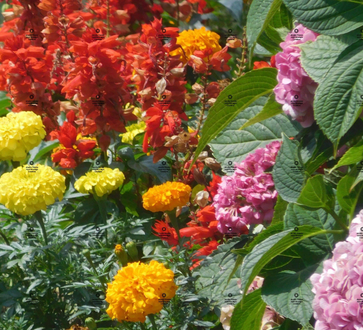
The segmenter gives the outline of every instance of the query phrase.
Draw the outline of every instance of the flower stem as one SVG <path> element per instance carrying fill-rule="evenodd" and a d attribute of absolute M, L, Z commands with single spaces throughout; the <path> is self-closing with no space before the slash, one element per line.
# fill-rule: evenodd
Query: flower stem
<path fill-rule="evenodd" d="M 344 230 L 345 231 L 349 231 L 349 228 L 347 226 L 338 216 L 333 210 L 328 208 L 324 208 L 324 210 L 332 216 L 335 220 Z"/>
<path fill-rule="evenodd" d="M 157 330 L 158 329 L 156 324 L 154 314 L 149 314 L 148 317 L 152 325 L 152 329 L 155 330 Z"/>
<path fill-rule="evenodd" d="M 7 245 L 10 245 L 9 241 L 6 236 L 0 228 L 0 235 L 4 240 Z"/>
<path fill-rule="evenodd" d="M 98 206 L 103 224 L 107 224 L 107 217 L 108 219 L 107 212 L 107 208 L 106 203 L 107 199 L 104 196 L 100 197 L 99 197 L 95 194 L 94 193 L 94 197 L 98 205 Z M 108 245 L 108 240 L 107 229 L 105 229 L 105 233 L 106 245 Z"/>
<path fill-rule="evenodd" d="M 146 330 L 146 329 L 145 325 L 141 322 L 140 321 L 140 326 L 142 330 Z"/>
<path fill-rule="evenodd" d="M 45 245 L 48 245 L 48 239 L 47 235 L 46 230 L 43 219 L 41 212 L 42 211 L 38 211 L 34 213 L 34 215 L 40 226 L 43 234 L 44 242 L 45 240 Z"/>

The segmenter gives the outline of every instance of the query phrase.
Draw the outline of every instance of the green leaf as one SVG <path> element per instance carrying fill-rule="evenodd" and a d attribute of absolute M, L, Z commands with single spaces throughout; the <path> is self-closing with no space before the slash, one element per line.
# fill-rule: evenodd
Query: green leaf
<path fill-rule="evenodd" d="M 353 217 L 356 205 L 358 201 L 363 186 L 362 182 L 354 186 L 358 172 L 355 166 L 350 172 L 339 181 L 337 188 L 337 199 L 339 203 L 343 210 L 347 212 L 351 219 Z"/>
<path fill-rule="evenodd" d="M 244 297 L 242 301 L 237 304 L 234 309 L 230 323 L 231 327 L 230 330 L 246 330 L 244 329 L 253 330 L 260 330 L 263 316 L 266 306 L 265 302 L 261 298 L 261 289 L 257 289 L 252 292 Z"/>
<path fill-rule="evenodd" d="M 299 132 L 300 125 L 291 121 L 285 114 L 281 114 L 250 126 L 241 131 L 239 128 L 245 124 L 249 120 L 256 116 L 263 108 L 268 99 L 266 95 L 256 101 L 242 112 L 238 114 L 234 121 L 215 139 L 209 144 L 217 160 L 221 163 L 223 171 L 227 173 L 234 171 L 233 162 L 241 162 L 249 154 L 260 148 L 264 147 L 273 141 L 281 140 L 282 131 L 289 136 L 294 136 Z"/>
<path fill-rule="evenodd" d="M 51 141 L 42 141 L 38 146 L 34 148 L 29 152 L 30 154 L 30 160 L 34 161 L 35 162 L 42 158 L 42 156 L 46 155 L 49 152 L 58 146 L 59 146 L 59 141 L 57 140 L 53 140 Z"/>
<path fill-rule="evenodd" d="M 283 200 L 280 195 L 278 195 L 276 204 L 274 208 L 274 213 L 273 218 L 271 222 L 272 225 L 280 222 L 283 221 L 286 210 L 289 203 Z"/>
<path fill-rule="evenodd" d="M 227 304 L 235 305 L 241 298 L 240 290 L 237 284 L 239 277 L 240 266 L 237 267 L 237 273 L 234 267 L 238 256 L 229 252 L 236 244 L 236 240 L 233 240 L 225 244 L 220 245 L 214 252 L 203 260 L 200 267 L 194 271 L 193 275 L 198 277 L 195 284 L 199 296 L 205 297 L 210 299 L 210 305 L 217 305 L 221 306 Z"/>
<path fill-rule="evenodd" d="M 242 14 L 243 4 L 241 1 L 237 0 L 218 0 L 219 3 L 226 7 L 233 17 L 238 23 L 241 23 L 242 18 Z"/>
<path fill-rule="evenodd" d="M 146 155 L 141 157 L 136 160 L 128 160 L 127 165 L 133 169 L 142 173 L 148 173 L 154 176 L 158 179 L 160 183 L 163 183 L 171 180 L 171 171 L 170 167 L 167 162 L 163 159 L 158 161 L 157 163 L 153 163 L 153 156 L 146 156 Z"/>
<path fill-rule="evenodd" d="M 284 217 L 284 224 L 285 230 L 295 228 L 304 225 L 308 225 L 327 230 L 331 230 L 335 227 L 335 222 L 334 218 L 322 209 L 316 210 L 308 210 L 295 204 L 289 204 Z M 332 251 L 334 246 L 334 239 L 333 234 L 329 233 L 309 238 L 297 244 L 294 248 L 297 251 L 306 259 L 306 256 L 312 259 L 316 259 L 312 262 L 317 262 L 324 256 Z"/>
<path fill-rule="evenodd" d="M 362 23 L 363 19 L 363 5 L 343 1 L 333 0 L 298 0 L 300 1 L 292 0 L 283 0 L 285 4 L 297 21 L 310 29 L 321 34 L 332 35 L 340 35 L 351 31 L 363 25 Z"/>
<path fill-rule="evenodd" d="M 217 100 L 210 110 L 201 132 L 202 136 L 194 155 L 194 161 L 200 153 L 212 139 L 216 137 L 241 111 L 245 109 L 262 95 L 271 93 L 276 85 L 276 78 L 277 70 L 274 68 L 262 68 L 264 69 L 250 71 L 236 80 L 223 90 L 218 97 Z"/>
<path fill-rule="evenodd" d="M 347 43 L 342 41 L 335 37 L 323 35 L 319 35 L 315 42 L 307 42 L 299 46 L 301 49 L 301 62 L 302 66 L 311 78 L 316 82 L 321 83 L 325 78 L 329 70 L 337 59 L 344 49 L 348 47 Z"/>
<path fill-rule="evenodd" d="M 312 301 L 314 298 L 314 294 L 312 291 L 312 285 L 310 281 L 310 277 L 315 271 L 319 265 L 319 264 L 308 267 L 300 272 L 286 271 L 281 272 L 278 274 L 265 278 L 262 289 L 262 298 L 266 304 L 270 306 L 286 318 L 292 319 L 302 324 L 308 323 L 313 314 Z"/>
<path fill-rule="evenodd" d="M 319 85 L 316 91 L 314 102 L 314 116 L 318 124 L 324 133 L 333 144 L 336 151 L 338 146 L 339 141 L 354 123 L 361 112 L 360 96 L 363 89 L 363 44 L 359 41 L 348 47 L 339 57 L 329 71 L 327 77 Z"/>
<path fill-rule="evenodd" d="M 248 46 L 251 53 L 252 53 L 256 43 L 262 33 L 266 28 L 282 4 L 282 0 L 254 0 L 251 5 L 248 12 L 247 21 L 247 36 Z"/>
<path fill-rule="evenodd" d="M 330 171 L 331 172 L 335 169 L 342 166 L 350 165 L 355 164 L 363 160 L 363 139 L 356 144 L 347 150 L 345 154 L 341 157 L 339 161 Z"/>
<path fill-rule="evenodd" d="M 244 259 L 241 271 L 241 287 L 245 295 L 253 280 L 260 272 L 263 268 L 266 265 L 274 258 L 294 245 L 307 238 L 326 233 L 326 231 L 319 228 L 307 225 L 296 227 L 294 230 L 290 229 L 274 235 L 268 238 L 256 246 L 254 248 Z"/>
<path fill-rule="evenodd" d="M 287 202 L 295 202 L 300 195 L 304 181 L 304 177 L 303 164 L 300 156 L 298 152 L 299 143 L 296 141 L 292 141 L 283 133 L 283 143 L 276 158 L 276 162 L 273 169 L 273 179 L 277 190 L 280 196 Z"/>
<path fill-rule="evenodd" d="M 256 123 L 258 123 L 265 120 L 275 116 L 281 113 L 283 113 L 282 111 L 281 104 L 280 104 L 275 101 L 275 97 L 274 94 L 271 94 L 268 99 L 267 103 L 264 106 L 261 112 L 260 112 L 255 116 L 249 120 L 244 124 L 242 126 L 239 130 L 245 129 L 246 128 Z"/>
<path fill-rule="evenodd" d="M 327 190 L 326 186 L 324 182 L 323 175 L 316 175 L 316 176 L 309 178 L 306 184 L 303 188 L 301 193 L 296 203 L 307 206 L 311 208 L 319 208 L 330 207 L 332 203 L 329 203 Z M 334 205 L 334 199 L 333 202 Z"/>

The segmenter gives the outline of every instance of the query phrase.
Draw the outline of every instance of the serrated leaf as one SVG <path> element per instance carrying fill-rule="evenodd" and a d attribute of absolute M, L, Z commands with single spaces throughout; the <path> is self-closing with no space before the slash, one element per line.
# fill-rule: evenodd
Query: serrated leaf
<path fill-rule="evenodd" d="M 319 35 L 314 42 L 307 42 L 299 46 L 301 50 L 301 62 L 302 66 L 311 78 L 318 83 L 321 83 L 325 77 L 327 73 L 344 49 L 348 47 L 347 43 L 342 41 L 335 37 L 323 35 Z"/>
<path fill-rule="evenodd" d="M 327 230 L 332 230 L 335 225 L 335 219 L 323 209 L 315 210 L 308 210 L 296 204 L 289 204 L 284 217 L 284 229 L 292 229 L 304 225 L 308 225 Z M 311 257 L 311 254 L 314 254 L 318 260 L 323 256 L 332 251 L 334 246 L 334 238 L 332 234 L 324 234 L 307 239 L 297 244 L 294 248 L 303 256 Z"/>
<path fill-rule="evenodd" d="M 266 306 L 265 302 L 261 299 L 261 289 L 257 289 L 252 292 L 244 297 L 242 301 L 237 304 L 234 309 L 230 323 L 231 327 L 230 330 L 246 330 L 244 329 L 253 330 L 260 330 L 263 316 Z"/>
<path fill-rule="evenodd" d="M 363 160 L 363 140 L 361 140 L 355 145 L 348 149 L 345 154 L 341 157 L 339 161 L 330 171 L 331 172 L 335 169 L 342 166 L 350 165 L 355 164 Z"/>
<path fill-rule="evenodd" d="M 343 1 L 333 0 L 298 0 L 300 1 L 292 0 L 283 0 L 285 4 L 297 21 L 304 25 L 306 27 L 321 34 L 332 35 L 340 35 L 351 31 L 363 25 L 362 23 L 363 19 L 363 5 Z"/>
<path fill-rule="evenodd" d="M 261 112 L 260 112 L 255 116 L 242 125 L 239 130 L 245 129 L 246 128 L 256 123 L 258 123 L 265 120 L 275 116 L 281 113 L 282 113 L 282 109 L 281 104 L 280 104 L 275 101 L 275 97 L 274 94 L 271 94 L 268 99 Z"/>
<path fill-rule="evenodd" d="M 327 189 L 324 182 L 323 175 L 316 175 L 316 176 L 309 178 L 307 182 L 303 188 L 299 197 L 296 203 L 301 204 L 307 206 L 311 208 L 322 208 L 330 206 L 328 199 Z"/>
<path fill-rule="evenodd" d="M 251 52 L 252 52 L 258 39 L 262 33 L 266 28 L 282 4 L 282 0 L 254 0 L 251 5 L 248 12 L 247 21 L 247 36 L 248 46 Z"/>
<path fill-rule="evenodd" d="M 153 163 L 153 156 L 146 156 L 146 155 L 141 157 L 136 160 L 128 160 L 127 165 L 133 169 L 142 173 L 148 173 L 156 177 L 160 183 L 163 183 L 171 180 L 171 171 L 170 167 L 165 160 L 160 160 L 156 163 Z"/>
<path fill-rule="evenodd" d="M 263 268 L 266 265 L 274 258 L 301 241 L 307 238 L 326 233 L 326 231 L 316 227 L 306 225 L 295 228 L 294 231 L 290 229 L 274 235 L 268 238 L 261 243 L 255 246 L 251 253 L 248 254 L 244 259 L 241 271 L 241 288 L 245 294 L 253 280 Z"/>
<path fill-rule="evenodd" d="M 229 174 L 235 170 L 230 166 L 235 162 L 240 162 L 245 159 L 247 155 L 255 151 L 256 149 L 264 147 L 273 141 L 281 140 L 282 131 L 289 136 L 295 136 L 298 132 L 301 125 L 291 122 L 287 115 L 281 114 L 250 126 L 240 131 L 239 128 L 262 111 L 263 107 L 267 101 L 267 96 L 263 96 L 254 102 L 247 108 L 236 116 L 235 120 L 226 128 L 222 131 L 220 135 L 209 144 L 217 161 L 221 163 L 223 171 Z"/>
<path fill-rule="evenodd" d="M 304 181 L 304 177 L 303 164 L 300 156 L 298 152 L 299 143 L 296 141 L 292 141 L 283 133 L 283 143 L 276 158 L 276 162 L 273 169 L 273 179 L 277 190 L 280 196 L 287 202 L 296 202 L 301 193 Z"/>
<path fill-rule="evenodd" d="M 363 89 L 363 43 L 359 41 L 346 48 L 329 71 L 327 76 L 317 88 L 314 101 L 314 116 L 318 124 L 324 133 L 333 144 L 336 151 L 340 139 L 349 129 L 353 125 L 361 111 L 360 97 Z"/>
<path fill-rule="evenodd" d="M 195 161 L 200 153 L 212 139 L 216 137 L 240 112 L 246 108 L 261 96 L 271 93 L 276 84 L 276 78 L 277 70 L 274 68 L 262 68 L 264 69 L 250 71 L 236 80 L 223 90 L 218 97 L 217 100 L 210 110 L 201 132 L 202 136 L 194 155 L 194 159 Z"/>
<path fill-rule="evenodd" d="M 289 203 L 285 201 L 280 197 L 282 196 L 278 196 L 277 199 L 274 209 L 274 213 L 273 218 L 271 222 L 272 225 L 277 223 L 283 221 L 284 215 L 286 211 L 287 207 Z"/>
<path fill-rule="evenodd" d="M 360 193 L 363 187 L 363 184 L 361 183 L 354 185 L 358 172 L 355 166 L 350 172 L 339 181 L 337 188 L 337 199 L 342 209 L 347 212 L 351 219 L 353 217 L 356 205 L 360 196 Z"/>
<path fill-rule="evenodd" d="M 302 324 L 308 323 L 313 313 L 312 303 L 311 303 L 314 298 L 314 294 L 312 291 L 312 285 L 310 281 L 310 277 L 315 271 L 319 265 L 313 265 L 299 272 L 285 271 L 281 272 L 278 274 L 265 278 L 262 289 L 262 298 L 266 304 L 270 306 L 286 318 L 292 319 Z"/>

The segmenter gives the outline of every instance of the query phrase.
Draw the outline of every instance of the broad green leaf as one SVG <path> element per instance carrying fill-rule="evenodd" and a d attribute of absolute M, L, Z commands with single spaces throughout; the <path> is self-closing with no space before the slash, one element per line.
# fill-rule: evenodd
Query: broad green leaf
<path fill-rule="evenodd" d="M 335 37 L 325 35 L 321 35 L 313 42 L 307 42 L 299 46 L 301 49 L 301 63 L 303 67 L 310 77 L 316 82 L 321 83 L 325 78 L 327 73 L 344 49 L 350 45 L 342 41 Z"/>
<path fill-rule="evenodd" d="M 281 232 L 268 238 L 261 243 L 255 246 L 251 253 L 248 254 L 244 259 L 241 271 L 241 288 L 245 295 L 254 278 L 258 275 L 265 265 L 266 265 L 274 258 L 301 241 L 307 238 L 322 234 L 326 234 L 326 231 L 319 228 L 307 225 L 305 225 Z"/>
<path fill-rule="evenodd" d="M 283 0 L 285 4 L 297 21 L 310 29 L 321 34 L 332 35 L 340 35 L 353 30 L 363 25 L 363 5 L 344 1 L 332 0 L 298 0 L 300 1 L 292 0 Z"/>
<path fill-rule="evenodd" d="M 298 205 L 294 204 L 289 204 L 284 217 L 284 229 L 292 229 L 304 225 L 308 225 L 327 230 L 332 230 L 335 225 L 335 221 L 332 216 L 322 209 L 316 210 L 309 210 Z M 325 234 L 309 238 L 299 243 L 294 247 L 303 257 L 308 255 L 312 259 L 317 259 L 312 263 L 320 261 L 321 257 L 331 252 L 334 246 L 334 239 L 333 234 Z M 312 253 L 315 256 L 311 256 Z"/>
<path fill-rule="evenodd" d="M 234 268 L 237 258 L 237 254 L 229 253 L 238 240 L 231 240 L 230 242 L 221 245 L 210 255 L 203 260 L 200 267 L 193 272 L 194 276 L 198 277 L 195 284 L 198 295 L 210 299 L 210 305 L 219 305 L 219 306 L 231 304 L 234 305 L 241 299 L 241 294 L 237 282 L 239 278 L 240 266 L 235 269 Z"/>
<path fill-rule="evenodd" d="M 239 130 L 245 129 L 246 128 L 256 123 L 258 123 L 265 120 L 275 116 L 281 113 L 282 113 L 282 108 L 281 104 L 280 104 L 275 101 L 275 97 L 274 94 L 271 94 L 268 99 L 267 103 L 264 106 L 261 112 L 249 120 L 244 124 L 243 124 Z"/>
<path fill-rule="evenodd" d="M 248 46 L 251 53 L 252 53 L 256 43 L 262 33 L 266 28 L 282 4 L 282 0 L 254 0 L 250 6 L 247 18 L 247 36 Z"/>
<path fill-rule="evenodd" d="M 363 181 L 363 170 L 362 172 L 363 165 L 363 161 L 362 161 L 359 166 L 360 171 L 353 184 L 350 189 L 350 191 L 358 184 Z"/>
<path fill-rule="evenodd" d="M 226 7 L 233 17 L 238 23 L 241 23 L 242 17 L 243 2 L 238 0 L 218 0 L 219 3 Z"/>
<path fill-rule="evenodd" d="M 127 162 L 127 165 L 133 169 L 142 173 L 148 173 L 156 177 L 160 183 L 163 183 L 171 180 L 171 170 L 169 164 L 164 160 L 160 160 L 156 163 L 153 163 L 153 156 L 146 156 L 146 155 L 141 157 L 136 160 L 132 160 L 132 159 Z"/>
<path fill-rule="evenodd" d="M 230 323 L 231 327 L 230 330 L 246 330 L 244 329 L 253 330 L 260 330 L 263 316 L 266 306 L 265 302 L 261 298 L 261 289 L 257 289 L 252 292 L 244 297 L 242 301 L 237 304 L 234 309 Z"/>
<path fill-rule="evenodd" d="M 316 175 L 316 176 L 309 178 L 307 182 L 303 188 L 301 193 L 296 203 L 301 204 L 307 206 L 311 208 L 321 208 L 328 207 L 332 204 L 334 205 L 334 203 L 329 203 L 327 190 L 326 186 L 324 182 L 323 175 Z"/>
<path fill-rule="evenodd" d="M 337 188 L 337 199 L 339 203 L 343 210 L 347 212 L 351 219 L 353 217 L 356 205 L 358 201 L 361 191 L 363 187 L 363 184 L 361 183 L 354 185 L 356 178 L 358 174 L 357 168 L 355 167 L 345 176 L 339 181 Z"/>
<path fill-rule="evenodd" d="M 336 150 L 340 139 L 346 133 L 356 120 L 361 111 L 361 106 L 360 97 L 363 93 L 363 43 L 359 41 L 350 46 L 340 55 L 338 59 L 329 71 L 328 75 L 319 86 L 316 91 L 314 102 L 314 115 L 318 124 L 324 133 L 334 145 Z"/>
<path fill-rule="evenodd" d="M 215 139 L 209 144 L 217 160 L 221 163 L 223 172 L 231 175 L 234 171 L 233 163 L 242 161 L 249 154 L 260 148 L 264 147 L 273 141 L 281 140 L 282 131 L 289 136 L 295 136 L 299 131 L 300 125 L 296 122 L 292 122 L 285 114 L 281 114 L 250 126 L 242 130 L 238 129 L 246 123 L 246 122 L 256 116 L 263 108 L 267 101 L 267 96 L 263 96 L 257 100 L 242 112 L 238 114 L 234 121 Z"/>
<path fill-rule="evenodd" d="M 262 289 L 262 298 L 266 304 L 270 306 L 283 316 L 296 321 L 302 324 L 308 323 L 313 313 L 312 302 L 314 298 L 314 294 L 312 291 L 312 285 L 310 281 L 310 277 L 315 271 L 319 265 L 319 264 L 308 267 L 300 272 L 284 271 L 272 276 L 265 278 Z"/>
<path fill-rule="evenodd" d="M 195 151 L 194 158 L 195 159 L 211 140 L 217 136 L 241 111 L 245 109 L 262 95 L 269 94 L 271 93 L 276 84 L 276 78 L 277 70 L 274 68 L 262 68 L 264 69 L 250 71 L 236 80 L 223 90 L 218 97 L 217 100 L 210 110 L 201 132 L 202 137 L 201 138 L 197 150 Z"/>
<path fill-rule="evenodd" d="M 283 143 L 276 158 L 276 162 L 273 169 L 273 179 L 277 190 L 280 196 L 287 202 L 295 202 L 300 195 L 303 185 L 305 176 L 303 164 L 300 156 L 298 152 L 299 143 L 296 141 L 292 141 L 283 133 Z"/>
<path fill-rule="evenodd" d="M 345 154 L 341 157 L 338 163 L 332 168 L 330 172 L 339 167 L 349 165 L 355 164 L 363 160 L 363 139 L 356 144 L 347 150 Z"/>
<path fill-rule="evenodd" d="M 279 222 L 283 221 L 286 210 L 289 203 L 283 200 L 280 195 L 277 197 L 277 201 L 274 208 L 274 213 L 273 218 L 271 222 L 271 224 L 275 224 Z"/>
<path fill-rule="evenodd" d="M 30 154 L 30 161 L 34 161 L 35 162 L 42 158 L 42 156 L 46 155 L 49 152 L 58 146 L 59 146 L 59 141 L 57 140 L 54 140 L 50 141 L 43 141 L 36 147 L 29 152 Z"/>

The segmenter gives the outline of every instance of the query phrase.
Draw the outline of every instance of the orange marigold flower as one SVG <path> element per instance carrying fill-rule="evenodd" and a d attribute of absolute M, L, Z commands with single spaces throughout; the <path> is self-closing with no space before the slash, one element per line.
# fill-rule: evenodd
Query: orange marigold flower
<path fill-rule="evenodd" d="M 179 37 L 177 39 L 177 44 L 183 48 L 179 48 L 170 53 L 170 55 L 179 55 L 181 60 L 185 63 L 191 58 L 195 51 L 199 51 L 210 50 L 211 55 L 217 52 L 223 48 L 218 43 L 220 37 L 217 33 L 207 30 L 203 27 L 199 29 L 190 30 L 186 30 L 180 33 Z"/>
<path fill-rule="evenodd" d="M 191 187 L 183 183 L 179 182 L 169 182 L 169 181 L 161 185 L 155 186 L 149 189 L 143 196 L 143 207 L 147 210 L 154 212 L 164 211 L 171 211 L 177 207 L 182 207 L 186 205 L 189 200 L 189 196 L 191 192 Z"/>

